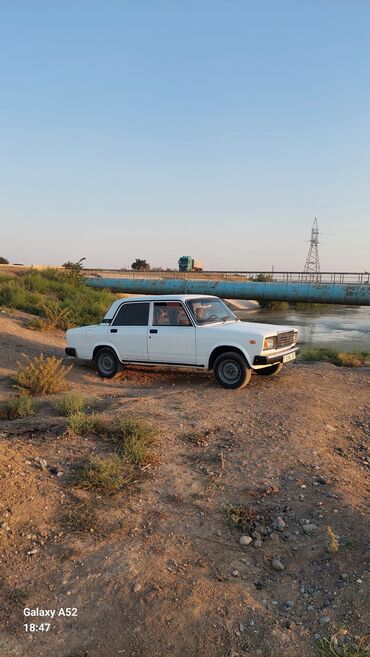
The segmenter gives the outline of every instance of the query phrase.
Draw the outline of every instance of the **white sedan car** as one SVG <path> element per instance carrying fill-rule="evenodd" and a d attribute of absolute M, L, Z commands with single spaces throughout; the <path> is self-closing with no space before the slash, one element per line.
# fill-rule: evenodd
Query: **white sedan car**
<path fill-rule="evenodd" d="M 133 297 L 117 300 L 110 307 L 101 324 L 76 328 L 68 330 L 66 354 L 75 358 L 93 360 L 100 375 L 109 378 L 113 377 L 121 366 L 128 363 L 193 368 L 204 370 L 213 370 L 216 380 L 221 387 L 234 389 L 244 387 L 250 380 L 252 372 L 267 376 L 277 374 L 284 364 L 294 360 L 299 349 L 297 345 L 297 329 L 290 327 L 240 321 L 220 298 L 214 296 L 194 295 L 158 295 L 151 297 Z"/>

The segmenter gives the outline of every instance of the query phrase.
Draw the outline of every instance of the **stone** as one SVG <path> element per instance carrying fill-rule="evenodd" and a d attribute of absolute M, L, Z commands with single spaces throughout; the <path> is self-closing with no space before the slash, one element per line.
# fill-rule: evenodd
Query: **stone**
<path fill-rule="evenodd" d="M 132 591 L 135 593 L 140 591 L 141 589 L 142 588 L 140 583 L 138 582 L 136 582 L 133 584 Z"/>
<path fill-rule="evenodd" d="M 47 465 L 48 465 L 46 460 L 37 456 L 36 455 L 35 459 L 34 459 L 36 464 L 42 469 L 47 469 Z"/>
<path fill-rule="evenodd" d="M 240 537 L 239 542 L 241 546 L 248 546 L 253 540 L 251 536 L 244 535 Z"/>
<path fill-rule="evenodd" d="M 320 616 L 319 622 L 322 626 L 323 625 L 327 624 L 331 622 L 331 618 L 328 616 L 322 616 L 321 618 Z"/>
<path fill-rule="evenodd" d="M 258 549 L 262 548 L 263 546 L 263 541 L 261 540 L 256 540 L 254 543 L 254 547 Z"/>
<path fill-rule="evenodd" d="M 239 575 L 239 571 L 237 570 L 233 570 L 232 572 L 232 576 L 234 577 L 238 577 Z"/>
<path fill-rule="evenodd" d="M 286 528 L 286 524 L 284 520 L 279 516 L 278 516 L 274 523 L 274 528 L 278 530 L 278 531 L 282 531 Z"/>
<path fill-rule="evenodd" d="M 317 529 L 317 525 L 314 524 L 314 523 L 310 523 L 308 524 L 304 524 L 303 526 L 303 530 L 306 535 L 310 535 Z"/>
<path fill-rule="evenodd" d="M 284 566 L 279 559 L 275 558 L 274 557 L 271 564 L 273 569 L 277 571 L 282 571 L 284 570 Z"/>

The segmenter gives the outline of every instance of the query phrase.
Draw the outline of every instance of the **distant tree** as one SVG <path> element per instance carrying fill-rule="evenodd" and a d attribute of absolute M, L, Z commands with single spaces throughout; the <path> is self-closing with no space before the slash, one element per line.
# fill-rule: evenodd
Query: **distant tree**
<path fill-rule="evenodd" d="M 150 270 L 150 266 L 147 262 L 146 260 L 137 258 L 132 264 L 131 266 L 132 270 L 139 271 L 146 271 Z"/>
<path fill-rule="evenodd" d="M 251 279 L 256 282 L 272 282 L 273 280 L 273 279 L 272 275 L 268 274 L 260 273 L 255 278 Z"/>
<path fill-rule="evenodd" d="M 0 264 L 9 264 L 9 262 L 6 258 L 2 257 L 0 257 Z"/>
<path fill-rule="evenodd" d="M 87 259 L 84 257 L 79 260 L 80 261 L 74 262 L 68 261 L 63 264 L 62 267 L 67 270 L 66 274 L 69 281 L 76 284 L 80 283 L 83 267 L 82 262 Z"/>

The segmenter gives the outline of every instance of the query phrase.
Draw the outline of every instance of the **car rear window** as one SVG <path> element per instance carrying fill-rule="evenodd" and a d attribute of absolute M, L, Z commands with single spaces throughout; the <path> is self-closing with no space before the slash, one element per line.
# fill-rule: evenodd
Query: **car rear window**
<path fill-rule="evenodd" d="M 150 303 L 124 303 L 120 308 L 114 320 L 112 325 L 117 326 L 148 326 L 149 309 Z"/>

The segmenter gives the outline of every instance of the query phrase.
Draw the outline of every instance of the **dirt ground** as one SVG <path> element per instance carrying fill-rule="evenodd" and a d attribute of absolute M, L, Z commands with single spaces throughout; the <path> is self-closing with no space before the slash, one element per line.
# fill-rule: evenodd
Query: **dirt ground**
<path fill-rule="evenodd" d="M 153 460 L 135 484 L 113 496 L 100 495 L 74 487 L 75 465 L 107 449 L 103 439 L 74 437 L 65 433 L 66 421 L 55 409 L 56 395 L 42 397 L 35 417 L 0 422 L 0 657 L 257 657 L 315 657 L 318 638 L 346 631 L 350 637 L 363 637 L 369 630 L 365 603 L 367 579 L 366 546 L 366 471 L 369 461 L 366 443 L 369 436 L 369 368 L 346 369 L 327 364 L 298 364 L 286 366 L 277 378 L 253 376 L 250 385 L 238 392 L 219 389 L 209 374 L 130 367 L 112 381 L 101 380 L 91 367 L 76 362 L 69 376 L 71 387 L 87 396 L 93 410 L 111 418 L 127 413 L 149 420 L 157 429 Z M 1 313 L 0 318 L 0 400 L 14 393 L 10 379 L 23 353 L 63 356 L 64 335 L 44 334 L 28 329 L 26 315 Z M 25 632 L 24 623 L 49 621 L 42 617 L 26 618 L 23 609 L 77 608 L 77 617 L 54 616 L 48 632 Z M 252 524 L 246 533 L 254 540 L 244 547 L 238 542 L 244 531 L 231 525 L 228 510 L 242 509 Z M 46 459 L 47 467 L 40 467 L 37 458 Z"/>

